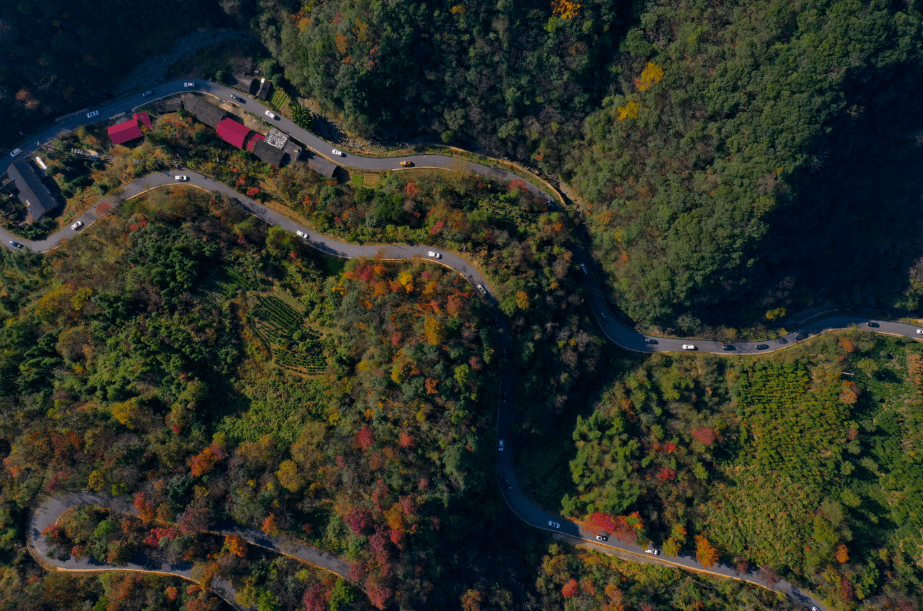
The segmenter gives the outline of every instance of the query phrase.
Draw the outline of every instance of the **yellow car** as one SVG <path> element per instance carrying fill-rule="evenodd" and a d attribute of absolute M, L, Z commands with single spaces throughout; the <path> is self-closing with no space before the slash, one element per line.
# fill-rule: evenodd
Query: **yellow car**
<path fill-rule="evenodd" d="M 410 167 L 414 164 L 410 161 L 406 160 L 405 161 L 401 161 L 400 164 L 403 167 Z"/>

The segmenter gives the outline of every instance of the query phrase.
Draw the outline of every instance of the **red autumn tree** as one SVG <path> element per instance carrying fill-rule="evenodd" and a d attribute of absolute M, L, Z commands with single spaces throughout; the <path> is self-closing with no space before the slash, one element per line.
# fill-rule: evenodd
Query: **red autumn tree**
<path fill-rule="evenodd" d="M 562 596 L 567 598 L 572 597 L 579 593 L 579 585 L 575 578 L 571 578 L 562 588 Z"/>
<path fill-rule="evenodd" d="M 213 443 L 200 452 L 200 453 L 188 461 L 193 477 L 198 477 L 208 472 L 221 460 L 228 456 L 222 447 Z"/>
<path fill-rule="evenodd" d="M 274 535 L 279 532 L 279 528 L 277 524 L 275 519 L 274 514 L 270 513 L 263 521 L 261 526 L 261 530 L 268 535 Z"/>
<path fill-rule="evenodd" d="M 371 446 L 374 441 L 374 433 L 369 425 L 365 425 L 356 436 L 356 440 L 362 449 L 367 449 Z"/>
<path fill-rule="evenodd" d="M 711 446 L 716 441 L 716 434 L 713 429 L 706 427 L 698 427 L 691 432 L 692 437 L 704 445 Z"/>

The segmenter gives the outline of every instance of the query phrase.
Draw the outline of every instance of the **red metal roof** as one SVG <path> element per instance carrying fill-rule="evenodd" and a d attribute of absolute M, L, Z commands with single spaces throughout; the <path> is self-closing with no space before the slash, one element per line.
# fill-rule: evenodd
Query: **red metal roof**
<path fill-rule="evenodd" d="M 245 147 L 247 151 L 252 153 L 256 142 L 264 140 L 265 138 L 261 133 L 254 132 L 247 142 Z"/>
<path fill-rule="evenodd" d="M 235 121 L 230 118 L 224 118 L 218 123 L 216 128 L 218 136 L 223 140 L 239 148 L 243 148 L 246 137 L 250 130 L 244 125 Z"/>
<path fill-rule="evenodd" d="M 149 116 L 147 112 L 140 112 L 133 115 L 134 118 L 140 120 L 143 124 L 149 128 L 153 127 L 152 126 Z"/>
<path fill-rule="evenodd" d="M 137 122 L 137 119 L 133 119 L 108 127 L 108 134 L 114 144 L 119 144 L 144 136 Z"/>

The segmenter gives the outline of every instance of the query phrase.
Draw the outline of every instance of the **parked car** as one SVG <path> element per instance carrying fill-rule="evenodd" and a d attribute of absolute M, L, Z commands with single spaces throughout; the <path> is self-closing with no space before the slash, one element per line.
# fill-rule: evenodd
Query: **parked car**
<path fill-rule="evenodd" d="M 10 155 L 11 157 L 15 157 L 16 156 L 22 152 L 21 148 L 17 148 L 12 151 L 11 151 Z"/>
<path fill-rule="evenodd" d="M 23 245 L 19 243 L 14 241 L 10 241 L 10 245 L 13 247 L 21 250 L 23 247 Z"/>
<path fill-rule="evenodd" d="M 548 526 L 549 526 L 556 529 L 560 529 L 560 523 L 554 522 L 556 521 L 549 520 L 548 522 Z"/>
<path fill-rule="evenodd" d="M 188 176 L 184 175 L 177 175 L 174 180 L 183 182 L 184 181 L 188 181 Z"/>
<path fill-rule="evenodd" d="M 141 94 L 143 98 L 144 97 L 147 97 L 151 95 L 152 95 L 153 91 L 151 90 L 147 90 Z"/>
<path fill-rule="evenodd" d="M 439 259 L 442 257 L 441 253 L 440 253 L 436 251 L 429 251 L 428 250 L 427 255 L 428 256 L 435 259 Z"/>
<path fill-rule="evenodd" d="M 184 82 L 183 84 L 184 88 L 188 88 L 196 86 L 194 82 Z"/>
<path fill-rule="evenodd" d="M 265 116 L 269 117 L 271 119 L 276 120 L 277 118 L 277 116 L 272 112 L 268 110 L 264 112 Z"/>
<path fill-rule="evenodd" d="M 605 542 L 608 541 L 608 536 L 604 535 L 596 535 L 596 540 Z"/>
<path fill-rule="evenodd" d="M 689 344 L 683 344 L 682 347 L 683 350 L 696 350 L 696 349 L 695 345 Z"/>
<path fill-rule="evenodd" d="M 99 111 L 92 111 L 88 113 L 87 114 L 87 118 L 92 118 L 99 115 Z"/>
<path fill-rule="evenodd" d="M 769 348 L 768 344 L 760 344 L 756 346 L 757 351 L 758 350 L 765 350 Z"/>
<path fill-rule="evenodd" d="M 308 239 L 308 235 L 304 232 L 300 230 L 296 230 L 296 235 L 304 239 Z"/>
<path fill-rule="evenodd" d="M 487 295 L 487 291 L 486 290 L 481 284 L 477 284 L 476 287 L 482 294 L 483 295 Z"/>
<path fill-rule="evenodd" d="M 657 555 L 659 555 L 660 551 L 654 548 L 649 548 L 645 550 L 645 553 L 656 556 Z"/>
<path fill-rule="evenodd" d="M 581 263 L 580 266 L 580 267 L 583 272 L 583 273 L 588 275 L 588 270 L 585 264 Z"/>
<path fill-rule="evenodd" d="M 76 231 L 80 229 L 84 224 L 82 221 L 79 220 L 77 221 L 71 225 L 71 229 Z"/>
<path fill-rule="evenodd" d="M 412 162 L 408 160 L 405 160 L 400 162 L 400 166 L 405 167 L 409 167 L 413 166 L 413 163 Z"/>
<path fill-rule="evenodd" d="M 796 334 L 795 339 L 797 341 L 801 341 L 808 338 L 808 334 L 803 332 L 800 332 Z"/>
<path fill-rule="evenodd" d="M 498 446 L 498 451 L 503 451 L 504 449 L 504 440 L 500 438 Z"/>
<path fill-rule="evenodd" d="M 735 346 L 734 346 L 731 344 L 723 344 L 722 349 L 726 351 L 728 351 L 735 350 Z"/>
<path fill-rule="evenodd" d="M 339 150 L 335 148 L 333 149 L 332 150 L 332 154 L 335 156 L 344 156 L 344 154 Z"/>
<path fill-rule="evenodd" d="M 869 321 L 867 324 L 868 327 L 872 328 L 876 328 L 880 327 L 879 323 L 873 321 Z"/>
<path fill-rule="evenodd" d="M 509 478 L 505 478 L 504 481 L 504 483 L 508 489 L 511 489 L 512 487 L 511 480 L 510 482 Z"/>

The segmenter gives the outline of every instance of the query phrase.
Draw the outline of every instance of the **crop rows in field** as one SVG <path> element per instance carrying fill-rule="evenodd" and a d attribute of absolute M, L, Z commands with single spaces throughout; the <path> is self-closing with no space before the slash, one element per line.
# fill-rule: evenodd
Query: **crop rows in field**
<path fill-rule="evenodd" d="M 320 373 L 326 366 L 326 361 L 323 355 L 323 347 L 317 334 L 304 325 L 303 315 L 291 305 L 274 296 L 259 295 L 256 299 L 257 303 L 252 312 L 252 318 L 256 331 L 270 347 L 274 362 L 281 367 L 309 374 Z M 303 337 L 297 341 L 293 338 L 297 331 Z"/>

